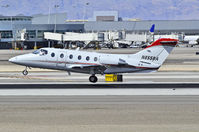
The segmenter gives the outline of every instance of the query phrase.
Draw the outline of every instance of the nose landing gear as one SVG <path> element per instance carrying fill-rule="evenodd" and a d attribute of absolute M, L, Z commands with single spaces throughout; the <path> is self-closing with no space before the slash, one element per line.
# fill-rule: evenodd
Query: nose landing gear
<path fill-rule="evenodd" d="M 26 70 L 22 71 L 22 74 L 26 76 L 27 74 L 28 76 L 28 72 L 29 71 Z"/>
<path fill-rule="evenodd" d="M 27 66 L 23 72 L 22 70 L 22 74 L 25 76 L 28 75 Z"/>
<path fill-rule="evenodd" d="M 89 81 L 93 83 L 95 83 L 99 80 L 98 79 L 95 75 L 93 75 L 89 77 Z"/>

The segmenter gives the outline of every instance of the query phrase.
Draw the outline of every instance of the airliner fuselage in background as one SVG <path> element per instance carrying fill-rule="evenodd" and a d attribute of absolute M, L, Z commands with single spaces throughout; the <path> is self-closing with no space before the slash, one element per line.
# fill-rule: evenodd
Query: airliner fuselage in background
<path fill-rule="evenodd" d="M 163 38 L 156 41 L 146 48 L 139 52 L 135 54 L 110 54 L 91 52 L 75 50 L 58 49 L 52 48 L 42 48 L 31 53 L 18 56 L 9 59 L 10 62 L 20 65 L 26 66 L 26 68 L 23 72 L 24 76 L 28 74 L 27 67 L 39 68 L 52 69 L 61 70 L 71 72 L 85 73 L 91 75 L 89 81 L 94 83 L 98 80 L 95 74 L 112 74 L 125 73 L 129 73 L 136 72 L 134 73 L 152 72 L 157 71 L 166 59 L 170 53 L 177 43 L 176 39 Z"/>

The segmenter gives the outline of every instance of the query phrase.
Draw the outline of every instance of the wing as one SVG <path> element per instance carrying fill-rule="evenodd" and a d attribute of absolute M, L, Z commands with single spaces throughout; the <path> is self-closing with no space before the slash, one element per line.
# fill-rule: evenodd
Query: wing
<path fill-rule="evenodd" d="M 68 65 L 67 68 L 68 69 L 70 69 L 70 71 L 78 72 L 92 74 L 103 74 L 106 69 L 106 67 L 102 65 L 96 65 L 82 64 L 70 64 L 72 65 Z"/>
<path fill-rule="evenodd" d="M 76 68 L 84 68 L 95 67 L 99 67 L 103 65 L 91 64 L 87 64 L 83 63 L 85 64 L 71 64 L 67 65 L 67 68 L 71 69 Z"/>

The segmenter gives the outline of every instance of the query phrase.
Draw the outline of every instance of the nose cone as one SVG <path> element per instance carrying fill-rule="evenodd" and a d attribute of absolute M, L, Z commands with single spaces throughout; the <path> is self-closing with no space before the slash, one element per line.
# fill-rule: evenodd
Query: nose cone
<path fill-rule="evenodd" d="M 17 57 L 12 57 L 14 58 L 10 58 L 8 61 L 12 63 L 16 63 L 17 61 Z"/>
<path fill-rule="evenodd" d="M 25 55 L 20 55 L 9 59 L 8 61 L 10 62 L 18 65 L 29 66 L 34 62 L 31 61 L 35 59 L 32 59 L 35 57 L 31 54 L 23 54 Z"/>

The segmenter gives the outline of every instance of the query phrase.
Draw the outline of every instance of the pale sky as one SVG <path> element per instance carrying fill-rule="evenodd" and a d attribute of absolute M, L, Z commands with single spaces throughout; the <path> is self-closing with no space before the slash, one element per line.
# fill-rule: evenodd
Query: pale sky
<path fill-rule="evenodd" d="M 98 11 L 115 10 L 119 12 L 119 16 L 125 18 L 139 18 L 145 20 L 182 20 L 195 19 L 199 19 L 199 0 L 0 0 L 0 11 L 2 15 L 15 15 L 22 14 L 26 15 L 41 14 L 48 14 L 49 10 L 51 13 L 56 12 L 68 12 L 68 19 L 82 19 L 85 14 L 85 18 L 89 18 L 93 16 L 93 11 Z M 54 5 L 60 5 L 56 10 Z"/>

